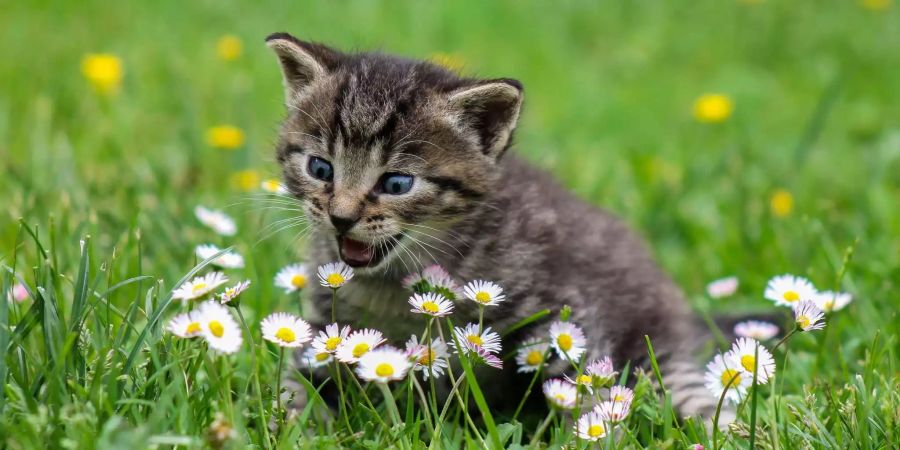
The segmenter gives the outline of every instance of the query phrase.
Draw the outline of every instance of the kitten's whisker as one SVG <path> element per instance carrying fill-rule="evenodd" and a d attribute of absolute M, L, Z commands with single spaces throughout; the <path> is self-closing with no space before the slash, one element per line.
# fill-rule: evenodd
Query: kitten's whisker
<path fill-rule="evenodd" d="M 332 131 L 327 127 L 326 127 L 317 119 L 301 108 L 295 105 L 287 105 L 291 108 L 304 114 L 312 120 L 322 129 L 328 132 L 329 139 L 333 137 Z"/>

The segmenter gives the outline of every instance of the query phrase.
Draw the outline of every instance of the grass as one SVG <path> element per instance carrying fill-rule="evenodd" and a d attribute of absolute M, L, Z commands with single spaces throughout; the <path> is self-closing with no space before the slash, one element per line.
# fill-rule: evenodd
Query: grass
<path fill-rule="evenodd" d="M 617 212 L 646 235 L 659 259 L 702 313 L 772 311 L 761 295 L 767 278 L 785 271 L 805 275 L 820 287 L 850 291 L 857 299 L 846 309 L 829 315 L 826 331 L 795 336 L 779 353 L 777 378 L 756 392 L 756 408 L 742 407 L 740 423 L 722 437 L 721 448 L 747 448 L 752 437 L 760 448 L 888 448 L 900 441 L 897 293 L 900 276 L 900 75 L 900 19 L 897 6 L 876 12 L 853 2 L 830 3 L 635 0 L 626 2 L 356 2 L 251 4 L 198 2 L 8 2 L 0 19 L 0 219 L 0 294 L 20 280 L 29 288 L 29 301 L 0 303 L 0 438 L 6 448 L 198 448 L 211 445 L 210 429 L 219 414 L 234 427 L 229 447 L 384 447 L 438 448 L 479 447 L 482 441 L 527 447 L 547 409 L 530 412 L 524 424 L 490 412 L 479 398 L 477 380 L 467 368 L 469 415 L 453 402 L 441 423 L 428 423 L 409 382 L 391 384 L 404 425 L 382 425 L 389 418 L 381 391 L 370 387 L 371 408 L 349 384 L 351 436 L 332 411 L 312 406 L 270 434 L 262 424 L 272 415 L 278 350 L 260 343 L 257 321 L 274 310 L 298 312 L 297 297 L 282 294 L 270 281 L 279 268 L 303 254 L 290 232 L 267 234 L 265 227 L 282 216 L 257 207 L 253 195 L 237 189 L 231 174 L 251 168 L 264 176 L 277 174 L 271 148 L 282 109 L 280 79 L 274 58 L 261 43 L 266 33 L 283 30 L 345 48 L 378 49 L 425 59 L 440 51 L 464 63 L 465 72 L 522 79 L 528 98 L 515 150 L 553 173 L 577 195 Z M 192 248 L 203 241 L 237 248 L 247 259 L 247 268 L 231 274 L 255 282 L 241 305 L 256 342 L 230 358 L 210 358 L 199 344 L 175 339 L 163 327 L 176 308 L 170 290 L 197 268 Z M 682 448 L 698 442 L 713 446 L 698 422 L 677 420 L 666 395 L 641 376 L 635 386 L 638 402 L 622 436 L 602 448 Z M 97 96 L 79 72 L 84 54 L 110 52 L 122 58 L 125 74 L 118 96 Z M 697 123 L 691 114 L 693 100 L 708 92 L 722 92 L 734 99 L 735 113 L 722 124 Z M 197 203 L 225 209 L 238 219 L 239 234 L 226 240 L 199 226 L 191 212 Z M 244 131 L 247 141 L 233 152 L 210 148 L 203 140 L 207 127 L 231 123 Z M 715 302 L 702 295 L 705 282 L 733 273 L 742 280 L 737 296 Z M 546 445 L 586 447 L 557 416 L 538 440 Z M 216 41 L 224 34 L 237 35 L 245 47 L 239 59 L 228 62 L 216 58 Z M 787 214 L 773 214 L 769 201 L 779 189 L 790 193 L 794 203 Z M 441 436 L 433 441 L 427 427 L 440 424 Z M 262 381 L 261 397 L 250 382 L 255 374 Z M 759 430 L 748 429 L 752 409 Z"/>

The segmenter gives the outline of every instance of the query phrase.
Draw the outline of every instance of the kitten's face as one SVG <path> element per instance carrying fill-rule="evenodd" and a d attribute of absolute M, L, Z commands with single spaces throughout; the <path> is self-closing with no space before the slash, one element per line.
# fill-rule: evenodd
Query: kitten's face
<path fill-rule="evenodd" d="M 355 268 L 375 268 L 385 265 L 414 240 L 423 240 L 477 208 L 499 178 L 496 161 L 508 144 L 522 98 L 519 85 L 510 81 L 482 82 L 461 79 L 441 68 L 380 55 L 345 55 L 318 45 L 304 43 L 280 34 L 267 40 L 279 57 L 285 77 L 288 115 L 283 125 L 277 152 L 288 190 L 301 201 L 310 223 L 333 241 L 333 247 L 342 260 Z"/>

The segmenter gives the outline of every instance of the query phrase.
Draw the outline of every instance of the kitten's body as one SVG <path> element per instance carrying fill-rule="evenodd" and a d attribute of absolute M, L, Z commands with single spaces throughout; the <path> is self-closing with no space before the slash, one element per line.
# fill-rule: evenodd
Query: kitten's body
<path fill-rule="evenodd" d="M 521 85 L 511 80 L 467 80 L 430 64 L 371 54 L 347 55 L 284 35 L 273 35 L 268 42 L 278 53 L 286 78 L 287 102 L 292 112 L 285 123 L 278 155 L 291 193 L 300 198 L 314 229 L 309 262 L 316 265 L 343 259 L 351 262 L 366 257 L 376 262 L 360 265 L 353 281 L 338 292 L 337 322 L 376 327 L 396 344 L 422 332 L 424 322 L 411 315 L 401 280 L 407 273 L 437 262 L 458 280 L 488 279 L 502 285 L 509 299 L 485 310 L 485 323 L 499 331 L 546 307 L 555 313 L 566 304 L 572 307 L 572 320 L 584 328 L 589 346 L 588 359 L 610 354 L 619 364 L 648 362 L 644 334 L 651 336 L 675 405 L 683 414 L 709 414 L 716 408 L 690 351 L 700 343 L 698 328 L 677 287 L 661 272 L 637 236 L 616 218 L 570 195 L 546 175 L 512 155 L 505 155 L 521 104 Z M 390 173 L 415 174 L 416 189 L 402 195 L 386 195 L 377 184 Z M 331 321 L 331 291 L 317 286 L 311 296 L 320 326 Z M 474 302 L 459 302 L 452 319 L 459 324 L 478 320 Z M 333 162 L 333 176 L 317 178 L 310 165 L 315 158 Z M 546 318 L 517 334 L 517 340 L 531 335 L 547 336 Z M 374 247 L 363 252 L 354 247 L 360 240 Z M 516 370 L 508 360 L 503 375 L 508 377 Z M 352 218 L 351 228 L 346 227 L 348 213 Z M 510 349 L 517 342 L 503 342 Z M 550 368 L 559 373 L 562 364 Z"/>

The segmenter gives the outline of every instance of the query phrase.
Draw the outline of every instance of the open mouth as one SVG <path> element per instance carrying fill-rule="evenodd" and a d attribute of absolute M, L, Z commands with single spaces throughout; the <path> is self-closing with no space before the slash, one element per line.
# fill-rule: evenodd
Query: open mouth
<path fill-rule="evenodd" d="M 348 237 L 339 235 L 337 241 L 341 260 L 350 266 L 355 268 L 364 267 L 373 267 L 378 265 L 393 249 L 399 241 L 400 236 L 398 235 L 380 244 L 361 242 Z"/>

